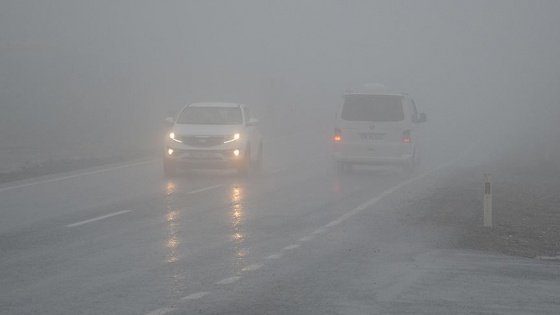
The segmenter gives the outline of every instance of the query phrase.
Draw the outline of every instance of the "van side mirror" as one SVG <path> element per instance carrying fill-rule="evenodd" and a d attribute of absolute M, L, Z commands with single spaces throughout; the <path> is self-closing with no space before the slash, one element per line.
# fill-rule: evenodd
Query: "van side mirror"
<path fill-rule="evenodd" d="M 427 120 L 427 118 L 425 113 L 420 113 L 419 117 L 419 121 L 420 123 L 428 121 Z"/>

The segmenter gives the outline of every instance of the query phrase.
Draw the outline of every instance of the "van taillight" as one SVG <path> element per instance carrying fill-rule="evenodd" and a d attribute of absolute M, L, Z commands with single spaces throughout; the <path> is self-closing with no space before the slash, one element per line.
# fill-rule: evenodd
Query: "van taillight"
<path fill-rule="evenodd" d="M 410 130 L 407 130 L 403 132 L 402 138 L 402 142 L 405 143 L 410 143 L 411 141 L 411 134 Z"/>
<path fill-rule="evenodd" d="M 342 131 L 340 129 L 336 128 L 334 130 L 334 136 L 333 138 L 334 142 L 341 142 L 342 140 Z"/>

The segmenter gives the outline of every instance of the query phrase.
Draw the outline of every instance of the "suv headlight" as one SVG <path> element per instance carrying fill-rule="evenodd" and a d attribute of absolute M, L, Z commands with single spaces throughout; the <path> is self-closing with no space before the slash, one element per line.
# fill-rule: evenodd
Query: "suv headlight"
<path fill-rule="evenodd" d="M 240 140 L 240 134 L 238 133 L 236 133 L 232 135 L 225 138 L 224 143 L 225 144 L 233 142 L 238 140 L 239 138 Z"/>
<path fill-rule="evenodd" d="M 171 132 L 169 135 L 170 139 L 171 139 L 176 142 L 181 143 L 183 142 L 178 138 L 177 137 L 175 134 L 176 133 Z"/>

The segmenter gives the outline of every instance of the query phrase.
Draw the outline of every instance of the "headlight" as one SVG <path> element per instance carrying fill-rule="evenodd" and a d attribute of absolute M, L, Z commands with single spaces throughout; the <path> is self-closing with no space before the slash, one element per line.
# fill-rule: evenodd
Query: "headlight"
<path fill-rule="evenodd" d="M 236 141 L 236 140 L 240 139 L 240 134 L 238 133 L 236 133 L 232 135 L 228 137 L 227 136 L 224 142 L 224 144 Z"/>
<path fill-rule="evenodd" d="M 182 141 L 175 137 L 177 136 L 172 132 L 169 135 L 170 139 L 174 140 L 175 142 L 182 143 Z"/>

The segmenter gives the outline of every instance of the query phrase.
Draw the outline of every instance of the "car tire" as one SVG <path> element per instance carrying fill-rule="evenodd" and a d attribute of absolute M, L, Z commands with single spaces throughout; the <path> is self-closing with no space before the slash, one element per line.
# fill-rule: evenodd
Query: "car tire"
<path fill-rule="evenodd" d="M 350 172 L 352 168 L 352 165 L 346 162 L 340 161 L 335 161 L 335 169 L 338 174 L 345 174 Z"/>
<path fill-rule="evenodd" d="M 177 168 L 174 162 L 166 158 L 164 158 L 163 163 L 163 169 L 164 175 L 168 177 L 172 177 L 176 175 L 177 171 Z"/>
<path fill-rule="evenodd" d="M 261 175 L 263 172 L 263 147 L 260 143 L 257 158 L 258 159 L 254 162 L 253 169 L 255 175 Z"/>
<path fill-rule="evenodd" d="M 241 176 L 246 176 L 249 174 L 251 165 L 251 149 L 249 145 L 245 151 L 245 155 L 243 160 L 241 164 L 238 168 L 238 174 Z"/>
<path fill-rule="evenodd" d="M 416 152 L 414 152 L 410 162 L 403 166 L 403 171 L 407 174 L 411 176 L 413 175 L 415 170 L 417 156 L 416 158 Z"/>

